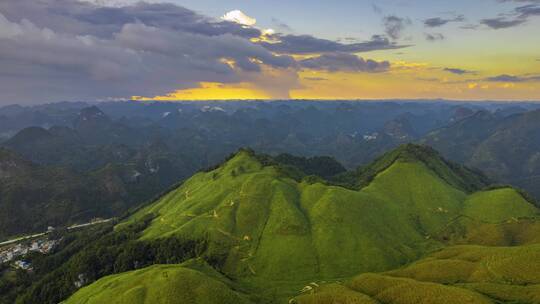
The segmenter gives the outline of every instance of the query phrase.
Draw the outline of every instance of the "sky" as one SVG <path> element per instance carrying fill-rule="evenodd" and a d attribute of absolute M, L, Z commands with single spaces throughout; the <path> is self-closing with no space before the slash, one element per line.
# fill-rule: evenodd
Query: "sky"
<path fill-rule="evenodd" d="M 144 2 L 127 0 L 12 0 L 0 2 L 0 104 L 30 104 L 59 101 L 149 100 L 260 99 L 419 99 L 540 101 L 540 0 L 483 0 L 467 1 L 417 0 L 340 1 L 230 0 L 148 0 Z"/>

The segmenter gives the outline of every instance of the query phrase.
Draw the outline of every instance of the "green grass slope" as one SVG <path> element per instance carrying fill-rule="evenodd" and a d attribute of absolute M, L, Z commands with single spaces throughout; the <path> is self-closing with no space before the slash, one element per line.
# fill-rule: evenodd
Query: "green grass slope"
<path fill-rule="evenodd" d="M 444 228 L 439 234 L 444 238 L 452 238 L 454 244 L 473 244 L 493 246 L 513 246 L 518 245 L 540 243 L 540 221 L 538 221 L 538 209 L 533 205 L 527 202 L 521 193 L 511 188 L 506 187 L 487 191 L 480 191 L 469 196 L 465 201 L 463 207 L 462 214 Z M 460 234 L 455 232 L 460 230 Z"/>
<path fill-rule="evenodd" d="M 509 188 L 502 188 L 489 191 L 479 192 L 472 195 L 465 201 L 464 214 L 469 217 L 491 223 L 499 223 L 510 218 L 516 219 L 521 217 L 525 217 L 536 213 L 537 209 L 531 204 L 523 204 L 523 197 L 516 190 Z"/>
<path fill-rule="evenodd" d="M 291 290 L 311 280 L 325 280 L 349 277 L 357 273 L 385 271 L 412 262 L 431 250 L 442 247 L 450 241 L 467 239 L 472 233 L 473 223 L 490 221 L 503 222 L 536 216 L 538 211 L 513 189 L 501 189 L 468 195 L 469 190 L 481 186 L 483 181 L 474 182 L 474 174 L 462 168 L 458 169 L 433 155 L 431 150 L 415 146 L 407 146 L 389 157 L 393 162 L 381 164 L 368 186 L 356 191 L 307 178 L 303 180 L 293 179 L 277 166 L 264 166 L 251 152 L 243 151 L 215 170 L 198 174 L 153 204 L 138 211 L 126 223 L 132 222 L 152 213 L 155 217 L 142 235 L 141 239 L 153 239 L 174 236 L 198 240 L 207 239 L 211 246 L 206 254 L 218 262 L 220 270 L 232 278 L 260 286 L 271 284 L 282 285 Z"/>
<path fill-rule="evenodd" d="M 360 188 L 364 187 L 370 184 L 380 173 L 399 161 L 406 162 L 420 162 L 427 166 L 432 172 L 447 183 L 454 187 L 470 193 L 477 191 L 489 185 L 490 183 L 489 179 L 482 174 L 455 163 L 446 161 L 437 151 L 428 146 L 411 144 L 406 144 L 384 154 L 367 166 L 358 168 L 356 171 L 352 171 L 339 175 L 336 179 L 346 184 L 353 184 Z"/>
<path fill-rule="evenodd" d="M 295 298 L 293 302 L 301 304 L 308 303 L 370 303 L 374 301 L 391 304 L 426 303 L 540 303 L 540 244 L 527 246 L 506 247 L 456 246 L 437 251 L 426 258 L 400 269 L 380 274 L 363 274 L 340 284 L 335 283 L 321 286 L 313 285 L 301 295 Z M 356 301 L 356 297 L 363 300 Z"/>
<path fill-rule="evenodd" d="M 252 303 L 245 295 L 233 290 L 226 279 L 216 274 L 208 274 L 202 271 L 179 265 L 156 265 L 143 269 L 105 277 L 90 285 L 81 289 L 63 304 L 101 304 L 105 303 L 116 304 L 169 304 L 176 303 L 205 304 L 209 303 L 222 304 L 245 304 Z"/>

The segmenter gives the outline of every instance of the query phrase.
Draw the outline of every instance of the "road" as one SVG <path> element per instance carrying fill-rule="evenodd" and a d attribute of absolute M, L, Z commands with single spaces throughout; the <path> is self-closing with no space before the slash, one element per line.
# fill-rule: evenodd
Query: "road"
<path fill-rule="evenodd" d="M 9 241 L 0 242 L 0 246 L 2 246 L 12 244 L 21 241 L 38 237 L 42 236 L 47 234 L 49 232 L 46 232 L 42 233 L 36 234 L 24 236 L 15 239 L 7 240 Z"/>
<path fill-rule="evenodd" d="M 2 242 L 0 242 L 0 247 L 3 246 L 13 244 L 22 241 L 26 240 L 43 236 L 51 232 L 49 231 L 46 232 L 23 236 L 13 239 Z M 90 222 L 82 224 L 78 224 L 70 226 L 66 229 L 71 230 L 90 226 L 109 222 L 113 220 L 115 218 L 109 218 L 111 219 L 107 219 Z"/>
<path fill-rule="evenodd" d="M 95 221 L 87 223 L 74 225 L 68 227 L 67 229 L 70 230 L 85 227 L 109 222 L 113 220 L 113 218 L 109 218 L 111 219 L 107 219 Z"/>

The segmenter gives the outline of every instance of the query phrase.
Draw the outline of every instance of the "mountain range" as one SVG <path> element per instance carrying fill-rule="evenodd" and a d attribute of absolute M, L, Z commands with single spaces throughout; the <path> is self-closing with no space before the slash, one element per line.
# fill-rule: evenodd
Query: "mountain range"
<path fill-rule="evenodd" d="M 481 111 L 469 117 L 441 129 L 429 133 L 421 142 L 432 146 L 442 152 L 445 157 L 472 167 L 479 168 L 494 179 L 524 188 L 532 194 L 538 197 L 540 193 L 540 189 L 537 185 L 540 179 L 540 111 L 534 111 L 502 117 L 489 112 Z"/>
<path fill-rule="evenodd" d="M 485 172 L 493 183 L 510 184 L 522 188 L 538 199 L 540 195 L 537 185 L 539 170 L 537 150 L 540 143 L 536 105 L 426 103 L 284 102 L 268 102 L 137 103 L 133 102 L 101 103 L 99 107 L 82 103 L 62 103 L 30 107 L 12 106 L 0 108 L 0 115 L 9 118 L 0 123 L 0 132 L 13 134 L 1 144 L 9 153 L 51 171 L 67 171 L 85 181 L 92 193 L 110 192 L 115 194 L 102 196 L 98 204 L 82 211 L 77 207 L 61 207 L 69 213 L 57 220 L 49 218 L 35 222 L 29 219 L 34 211 L 13 210 L 3 214 L 3 218 L 21 217 L 6 222 L 0 232 L 5 237 L 13 234 L 40 231 L 50 225 L 56 226 L 88 220 L 96 216 L 103 217 L 118 216 L 148 200 L 195 173 L 218 162 L 228 154 L 243 146 L 253 147 L 256 151 L 273 155 L 287 153 L 309 158 L 327 154 L 340 162 L 332 165 L 338 171 L 366 165 L 387 151 L 407 142 L 423 143 L 435 147 L 446 158 Z M 4 206 L 19 206 L 16 196 L 5 196 Z M 312 172 L 317 174 L 321 164 L 311 165 Z M 62 202 L 52 201 L 51 204 L 71 204 L 72 199 Z M 52 190 L 45 194 L 53 198 L 56 194 Z M 33 180 L 27 179 L 24 183 L 31 184 Z"/>

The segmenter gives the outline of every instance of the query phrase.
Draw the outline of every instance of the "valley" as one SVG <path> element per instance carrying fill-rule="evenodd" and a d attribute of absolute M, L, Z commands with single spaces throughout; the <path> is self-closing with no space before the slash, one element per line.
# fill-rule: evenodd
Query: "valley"
<path fill-rule="evenodd" d="M 535 179 L 540 173 L 535 164 L 537 145 L 540 140 L 536 133 L 536 104 L 479 104 L 375 102 L 371 103 L 337 102 L 292 102 L 288 101 L 254 102 L 231 101 L 227 102 L 171 103 L 138 103 L 132 102 L 102 103 L 97 106 L 81 103 L 62 103 L 29 107 L 0 107 L 0 114 L 11 118 L 0 129 L 15 134 L 2 144 L 6 172 L 0 172 L 0 187 L 7 190 L 1 197 L 7 202 L 0 204 L 0 216 L 6 219 L 0 223 L 0 236 L 38 232 L 50 226 L 68 225 L 98 217 L 108 218 L 118 216 L 149 201 L 199 171 L 212 166 L 241 147 L 252 147 L 255 151 L 286 159 L 292 154 L 314 160 L 312 164 L 301 164 L 304 170 L 318 174 L 321 166 L 334 166 L 333 174 L 367 165 L 386 152 L 406 143 L 422 143 L 435 147 L 444 157 L 483 172 L 495 183 L 512 185 L 522 188 L 534 198 L 538 197 Z M 70 188 L 63 188 L 49 180 L 44 195 L 50 197 L 51 205 L 40 204 L 35 200 L 23 202 L 30 197 L 22 197 L 22 193 L 38 193 L 43 186 L 32 189 L 31 185 L 45 185 L 44 179 L 39 177 L 57 176 L 57 180 L 71 179 Z M 26 209 L 26 213 L 11 207 L 19 204 L 36 207 Z M 35 216 L 46 206 L 50 207 L 43 218 Z M 84 190 L 76 190 L 83 184 L 88 195 L 74 195 Z M 322 155 L 335 159 L 334 163 L 316 157 Z M 506 151 L 507 147 L 513 147 L 522 152 Z M 95 196 L 92 205 L 84 199 Z M 516 158 L 529 160 L 521 165 Z M 291 159 L 292 164 L 300 165 L 297 160 Z M 8 165 L 17 161 L 18 167 Z M 463 133 L 470 129 L 476 132 Z"/>

